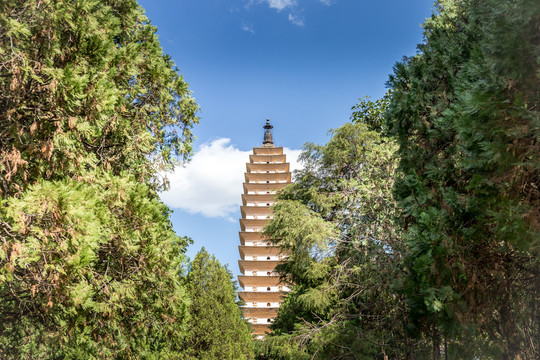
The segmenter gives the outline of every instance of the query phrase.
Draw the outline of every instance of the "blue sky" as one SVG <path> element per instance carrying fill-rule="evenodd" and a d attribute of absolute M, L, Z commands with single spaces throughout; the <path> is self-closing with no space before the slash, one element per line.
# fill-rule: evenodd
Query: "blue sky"
<path fill-rule="evenodd" d="M 328 139 L 328 130 L 348 121 L 352 106 L 364 95 L 379 98 L 386 92 L 385 84 L 394 64 L 404 56 L 413 56 L 422 37 L 421 23 L 432 14 L 432 0 L 383 0 L 375 1 L 351 0 L 139 0 L 152 23 L 156 26 L 164 52 L 170 55 L 189 84 L 194 96 L 202 109 L 200 125 L 195 127 L 195 154 L 191 163 L 171 174 L 171 190 L 161 195 L 164 202 L 174 210 L 172 220 L 177 234 L 190 236 L 194 241 L 187 254 L 192 258 L 203 245 L 237 275 L 239 217 L 243 175 L 251 147 L 261 145 L 265 120 L 268 116 L 273 124 L 276 145 L 286 147 L 289 160 L 294 160 L 305 142 L 325 143 Z"/>

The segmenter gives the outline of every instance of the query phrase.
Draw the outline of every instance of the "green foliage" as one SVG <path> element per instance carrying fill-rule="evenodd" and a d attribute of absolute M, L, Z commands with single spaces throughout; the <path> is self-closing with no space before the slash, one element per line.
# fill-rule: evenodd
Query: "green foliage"
<path fill-rule="evenodd" d="M 242 318 L 240 310 L 235 301 L 236 295 L 231 273 L 203 248 L 195 257 L 186 278 L 186 289 L 192 300 L 189 310 L 191 317 L 188 323 L 188 335 L 183 343 L 184 348 L 182 358 L 189 359 L 253 359 L 251 332 L 248 325 Z"/>
<path fill-rule="evenodd" d="M 538 260 L 540 204 L 538 187 L 539 171 L 538 161 L 540 70 L 538 27 L 540 8 L 538 1 L 469 0 L 465 1 L 441 1 L 438 6 L 439 13 L 425 23 L 425 43 L 419 46 L 419 54 L 398 64 L 389 82 L 392 89 L 389 111 L 389 125 L 399 144 L 401 174 L 396 182 L 395 193 L 403 213 L 404 237 L 411 251 L 405 259 L 408 273 L 405 289 L 414 330 L 433 336 L 435 358 L 441 333 L 446 337 L 475 336 L 488 342 L 479 341 L 478 349 L 485 354 L 506 359 L 538 358 L 540 327 L 537 316 L 540 267 Z"/>
<path fill-rule="evenodd" d="M 187 275 L 186 282 L 186 289 L 192 300 L 189 310 L 191 317 L 188 323 L 188 334 L 183 345 L 184 349 L 181 359 L 195 359 L 222 360 L 229 359 L 234 360 L 253 359 L 251 331 L 247 323 L 242 319 L 240 309 L 235 301 L 236 297 L 235 288 L 232 281 L 232 275 L 228 269 L 222 265 L 203 248 L 196 256 Z"/>
<path fill-rule="evenodd" d="M 351 117 L 351 121 L 354 123 L 363 123 L 367 125 L 369 129 L 378 133 L 381 134 L 387 135 L 388 131 L 388 124 L 385 118 L 385 113 L 388 109 L 390 93 L 387 93 L 383 98 L 372 101 L 367 95 L 364 99 L 360 99 L 359 103 L 355 105 L 350 109 L 353 110 Z"/>
<path fill-rule="evenodd" d="M 163 186 L 156 179 L 157 170 L 170 167 L 174 153 L 183 158 L 190 154 L 192 135 L 190 129 L 197 120 L 195 114 L 198 108 L 189 95 L 188 87 L 176 70 L 170 58 L 163 54 L 155 32 L 135 0 L 108 1 L 84 0 L 66 2 L 4 0 L 0 4 L 0 126 L 2 133 L 0 140 L 0 195 L 4 197 L 20 193 L 29 185 L 43 178 L 52 180 L 78 176 L 92 169 L 104 169 L 116 175 L 127 169 L 140 180 L 149 183 L 157 189 Z"/>
<path fill-rule="evenodd" d="M 312 358 L 295 339 L 287 335 L 281 336 L 268 336 L 263 340 L 254 340 L 254 351 L 256 355 L 255 359 L 260 360 L 308 360 Z"/>
<path fill-rule="evenodd" d="M 368 125 L 372 113 L 383 114 L 386 101 L 371 102 L 371 113 L 357 113 L 355 121 L 332 131 L 332 138 L 324 147 L 307 143 L 301 156 L 305 167 L 297 173 L 295 182 L 281 192 L 275 205 L 273 220 L 265 227 L 265 233 L 273 238 L 289 255 L 287 262 L 278 268 L 284 279 L 294 284 L 293 289 L 287 296 L 272 327 L 274 331 L 260 346 L 264 349 L 262 358 L 295 358 L 288 353 L 301 350 L 301 354 L 322 359 L 372 358 L 385 355 L 397 358 L 421 347 L 421 343 L 412 341 L 405 332 L 407 314 L 405 300 L 396 291 L 403 268 L 402 261 L 405 249 L 399 238 L 399 227 L 394 219 L 398 216 L 391 192 L 397 164 L 396 145 L 392 140 L 382 137 Z"/>
<path fill-rule="evenodd" d="M 275 220 L 265 230 L 292 256 L 281 269 L 283 277 L 294 282 L 293 290 L 286 298 L 273 325 L 274 333 L 259 345 L 263 358 L 288 358 L 308 356 L 324 359 L 422 358 L 445 359 L 538 359 L 540 328 L 537 315 L 540 284 L 539 243 L 540 193 L 538 189 L 539 170 L 540 86 L 539 36 L 540 4 L 536 1 L 471 0 L 459 1 L 438 1 L 435 14 L 424 25 L 426 41 L 418 46 L 418 54 L 397 64 L 389 82 L 390 95 L 378 101 L 363 100 L 353 108 L 352 122 L 333 132 L 331 140 L 324 146 L 307 144 L 301 157 L 305 165 L 293 184 L 282 192 L 274 209 Z M 392 136 L 392 141 L 379 135 Z"/>
<path fill-rule="evenodd" d="M 118 177 L 106 173 L 88 177 L 80 182 L 69 180 L 51 182 L 42 181 L 30 187 L 21 197 L 4 200 L 0 209 L 4 235 L 0 255 L 0 310 L 3 319 L 0 325 L 0 358 L 71 358 L 75 359 L 102 358 L 151 358 L 160 354 L 174 353 L 184 332 L 184 324 L 187 313 L 187 296 L 178 276 L 183 259 L 182 253 L 187 241 L 175 235 L 168 220 L 168 209 L 155 198 L 147 186 L 139 183 L 131 176 Z"/>
<path fill-rule="evenodd" d="M 291 200 L 282 200 L 275 205 L 273 221 L 265 229 L 265 233 L 279 240 L 279 245 L 287 252 L 289 260 L 276 269 L 288 275 L 287 282 L 294 283 L 306 283 L 311 285 L 319 282 L 325 275 L 329 266 L 327 253 L 329 245 L 329 239 L 334 236 L 335 231 L 325 223 L 321 216 L 302 204 Z"/>
<path fill-rule="evenodd" d="M 169 210 L 158 200 L 156 192 L 167 185 L 159 177 L 160 171 L 172 167 L 176 158 L 185 159 L 191 151 L 191 128 L 197 121 L 195 114 L 198 108 L 172 62 L 161 50 L 156 33 L 134 0 L 18 1 L 0 1 L 0 261 L 0 358 L 35 359 L 178 358 L 186 329 L 188 297 L 180 281 L 184 250 L 189 240 L 175 236 L 168 218 Z"/>

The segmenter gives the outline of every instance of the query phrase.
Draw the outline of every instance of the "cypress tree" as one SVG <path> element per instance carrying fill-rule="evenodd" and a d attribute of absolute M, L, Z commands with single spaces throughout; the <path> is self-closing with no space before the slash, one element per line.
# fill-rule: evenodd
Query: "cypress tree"
<path fill-rule="evenodd" d="M 196 256 L 192 263 L 186 279 L 186 287 L 192 302 L 189 308 L 191 317 L 188 323 L 189 333 L 184 344 L 184 357 L 188 359 L 229 359 L 233 360 L 252 359 L 252 337 L 248 324 L 242 318 L 240 308 L 235 301 L 236 297 L 235 288 L 230 271 L 221 265 L 217 259 L 202 248 Z"/>
<path fill-rule="evenodd" d="M 298 358 L 336 359 L 385 358 L 405 359 L 411 352 L 422 348 L 421 342 L 412 340 L 406 333 L 407 313 L 404 297 L 398 293 L 397 284 L 402 276 L 403 268 L 402 258 L 407 251 L 400 239 L 400 228 L 396 222 L 397 212 L 391 191 L 398 160 L 396 156 L 397 146 L 393 140 L 380 136 L 375 130 L 384 131 L 381 123 L 387 103 L 385 99 L 374 102 L 365 100 L 354 107 L 353 122 L 332 131 L 332 137 L 326 145 L 306 144 L 301 156 L 304 166 L 296 175 L 295 182 L 280 193 L 274 208 L 274 217 L 264 230 L 290 255 L 285 263 L 278 268 L 284 279 L 295 285 L 287 296 L 272 327 L 275 333 L 258 346 L 266 352 L 260 358 Z"/>
<path fill-rule="evenodd" d="M 88 171 L 99 169 L 118 175 L 127 170 L 141 181 L 159 190 L 162 185 L 155 176 L 159 170 L 170 168 L 174 154 L 184 159 L 191 150 L 191 126 L 198 121 L 194 113 L 199 109 L 189 94 L 188 86 L 177 72 L 171 59 L 163 53 L 156 35 L 156 28 L 152 27 L 135 0 L 78 0 L 69 2 L 59 1 L 54 2 L 6 0 L 0 3 L 0 126 L 2 133 L 0 140 L 0 194 L 3 198 L 21 193 L 30 185 L 42 179 L 55 180 L 67 177 L 75 179 Z"/>
<path fill-rule="evenodd" d="M 419 46 L 419 54 L 398 64 L 389 82 L 392 92 L 389 114 L 390 127 L 398 139 L 401 176 L 396 180 L 395 193 L 403 212 L 405 239 L 411 250 L 405 262 L 410 273 L 405 288 L 414 329 L 433 337 L 433 358 L 441 358 L 441 338 L 476 339 L 475 353 L 506 359 L 538 358 L 540 326 L 538 319 L 539 278 L 540 270 L 538 259 L 540 203 L 538 187 L 540 114 L 539 109 L 539 33 L 540 5 L 537 1 L 468 0 L 464 1 L 439 1 L 437 14 L 425 23 L 425 42 Z"/>
<path fill-rule="evenodd" d="M 198 108 L 170 58 L 163 54 L 154 28 L 134 0 L 18 1 L 0 1 L 0 313 L 0 358 L 81 358 L 178 358 L 187 316 L 187 296 L 179 278 L 187 239 L 175 235 L 168 217 L 169 211 L 158 199 L 157 192 L 167 184 L 159 178 L 159 171 L 173 167 L 176 160 L 189 156 L 192 137 L 190 129 L 197 121 L 195 114 Z"/>

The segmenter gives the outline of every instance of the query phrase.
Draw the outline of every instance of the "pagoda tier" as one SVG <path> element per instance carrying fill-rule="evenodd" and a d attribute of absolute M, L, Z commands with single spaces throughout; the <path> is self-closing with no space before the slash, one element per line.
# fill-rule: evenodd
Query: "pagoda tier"
<path fill-rule="evenodd" d="M 239 251 L 240 255 L 239 266 L 241 274 L 238 278 L 242 291 L 238 292 L 239 297 L 245 304 L 242 308 L 243 315 L 252 326 L 254 335 L 262 336 L 269 331 L 269 326 L 276 316 L 284 295 L 289 289 L 288 284 L 283 283 L 275 271 L 275 267 L 286 259 L 286 254 L 281 253 L 280 248 L 261 233 L 264 226 L 272 219 L 273 213 L 271 207 L 274 203 L 274 193 L 291 183 L 290 167 L 285 155 L 282 147 L 274 147 L 271 131 L 272 127 L 267 120 L 263 146 L 253 148 L 253 153 L 249 158 L 250 162 L 246 164 L 245 182 L 243 188 L 240 225 L 241 229 L 239 233 L 240 241 Z"/>
<path fill-rule="evenodd" d="M 257 164 L 281 164 L 285 163 L 287 157 L 283 154 L 278 155 L 266 154 L 258 153 L 260 154 L 254 155 L 250 155 L 250 163 Z M 266 148 L 258 148 L 262 151 L 268 149 Z M 254 151 L 257 151 L 256 148 L 254 148 Z"/>
<path fill-rule="evenodd" d="M 285 294 L 284 292 L 263 292 L 243 291 L 238 292 L 239 298 L 248 304 L 251 302 L 255 301 L 259 303 L 268 302 L 276 302 L 281 303 Z M 242 307 L 246 308 L 247 306 Z"/>
<path fill-rule="evenodd" d="M 243 218 L 245 218 L 248 216 L 253 216 L 262 217 L 264 218 L 268 216 L 271 216 L 272 212 L 270 205 L 266 206 L 262 206 L 256 205 L 258 206 L 241 206 L 241 213 Z"/>
<path fill-rule="evenodd" d="M 256 194 L 243 194 L 242 197 L 242 202 L 244 206 L 264 206 L 262 205 L 271 206 L 273 203 L 274 199 L 274 195 Z"/>
<path fill-rule="evenodd" d="M 272 242 L 268 239 L 264 237 L 265 236 L 258 232 L 249 232 L 241 231 L 239 233 L 241 245 L 246 246 L 271 246 Z"/>
<path fill-rule="evenodd" d="M 240 284 L 244 289 L 252 287 L 266 287 L 266 290 L 268 287 L 272 288 L 276 287 L 283 286 L 282 282 L 280 281 L 279 276 L 249 276 L 240 275 L 238 278 Z"/>
<path fill-rule="evenodd" d="M 251 258 L 260 254 L 260 247 L 259 245 L 253 246 L 246 246 L 244 245 L 239 247 L 240 256 L 245 259 Z M 261 245 L 261 246 L 265 247 L 265 251 L 267 252 L 267 257 L 274 259 L 276 258 L 281 261 L 284 256 L 281 252 L 280 248 L 273 246 L 269 246 Z M 271 259 L 266 259 L 269 260 Z"/>
<path fill-rule="evenodd" d="M 245 175 L 245 181 L 249 183 L 291 183 L 291 176 L 290 172 L 288 173 L 276 173 L 278 172 L 270 173 L 251 173 L 247 172 Z"/>
<path fill-rule="evenodd" d="M 251 324 L 252 329 L 255 334 L 263 334 L 267 332 L 268 326 L 271 322 L 265 322 L 264 324 L 260 324 L 254 323 Z"/>
<path fill-rule="evenodd" d="M 248 172 L 253 173 L 288 173 L 289 171 L 289 164 L 287 163 L 275 164 L 257 163 L 259 164 L 252 163 L 248 163 L 246 164 L 247 170 Z"/>
<path fill-rule="evenodd" d="M 275 307 L 269 307 L 265 306 L 268 304 L 261 304 L 261 306 L 259 307 L 244 308 L 244 316 L 252 318 L 263 319 L 264 321 L 264 317 L 269 316 L 274 319 L 277 315 L 277 308 Z M 271 323 L 271 318 L 270 321 Z"/>
<path fill-rule="evenodd" d="M 267 260 L 267 255 L 265 247 L 260 247 L 259 256 L 255 257 L 257 259 L 249 260 L 240 260 L 239 263 L 240 270 L 244 275 L 248 271 L 255 271 L 267 273 L 268 272 L 274 272 L 275 266 L 283 261 Z"/>
<path fill-rule="evenodd" d="M 241 230 L 247 232 L 260 232 L 266 224 L 269 219 L 270 221 L 270 217 L 260 218 L 255 218 L 253 217 L 255 215 L 249 215 L 247 216 L 252 216 L 252 217 L 253 218 L 244 219 L 240 219 L 240 222 Z"/>
<path fill-rule="evenodd" d="M 243 185 L 244 190 L 244 194 L 255 195 L 259 195 L 268 194 L 266 195 L 274 194 L 278 190 L 282 189 L 290 183 L 283 182 L 281 183 L 259 183 L 245 182 Z"/>

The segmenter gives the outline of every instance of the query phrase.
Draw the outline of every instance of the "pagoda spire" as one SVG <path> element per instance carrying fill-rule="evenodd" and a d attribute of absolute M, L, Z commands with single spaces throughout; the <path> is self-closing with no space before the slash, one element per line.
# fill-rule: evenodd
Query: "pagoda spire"
<path fill-rule="evenodd" d="M 270 121 L 268 117 L 266 120 L 266 125 L 262 127 L 265 129 L 265 130 L 263 142 L 263 147 L 274 147 L 273 137 L 271 129 L 274 127 L 270 124 Z"/>

